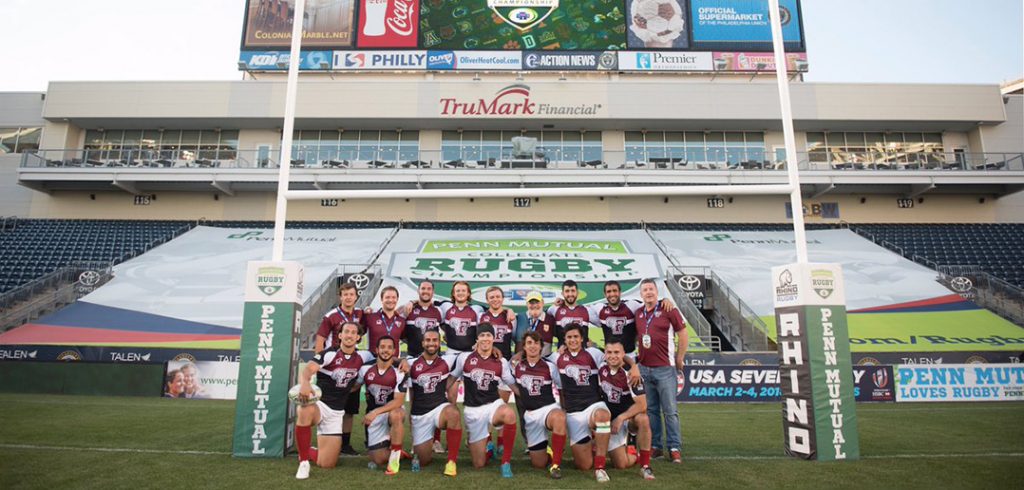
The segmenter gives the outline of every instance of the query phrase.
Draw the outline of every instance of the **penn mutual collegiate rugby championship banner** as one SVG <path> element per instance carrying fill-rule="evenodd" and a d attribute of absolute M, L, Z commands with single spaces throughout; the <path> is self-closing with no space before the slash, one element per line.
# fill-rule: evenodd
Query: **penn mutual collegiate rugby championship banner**
<path fill-rule="evenodd" d="M 307 0 L 304 15 L 295 16 L 293 0 L 248 0 L 245 15 L 240 70 L 277 70 L 277 63 L 266 63 L 290 47 L 292 18 L 301 18 L 304 33 L 302 47 L 307 50 L 333 49 L 335 64 L 324 65 L 323 54 L 311 55 L 311 62 L 301 64 L 301 70 L 376 70 L 387 71 L 432 70 L 695 71 L 756 69 L 758 63 L 773 63 L 767 0 Z M 786 50 L 801 54 L 805 51 L 799 0 L 780 0 L 780 11 Z M 712 50 L 720 51 L 712 64 Z M 791 68 L 806 70 L 806 63 Z"/>

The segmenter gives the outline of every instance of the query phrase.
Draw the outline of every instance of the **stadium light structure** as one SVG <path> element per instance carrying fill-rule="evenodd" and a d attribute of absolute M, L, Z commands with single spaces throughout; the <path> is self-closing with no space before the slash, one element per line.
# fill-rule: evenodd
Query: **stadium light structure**
<path fill-rule="evenodd" d="M 778 0 L 768 0 L 770 19 L 783 127 L 787 166 L 788 184 L 763 184 L 707 186 L 645 186 L 526 188 L 424 189 L 418 186 L 412 189 L 350 190 L 289 190 L 291 147 L 293 133 L 299 56 L 301 39 L 301 22 L 294 22 L 286 92 L 285 122 L 283 128 L 273 243 L 273 261 L 281 261 L 283 256 L 283 242 L 288 200 L 351 199 L 437 199 L 441 198 L 570 197 L 646 196 L 711 195 L 789 195 L 792 209 L 798 263 L 808 263 L 805 226 L 799 180 L 795 137 Z M 305 0 L 296 0 L 295 12 L 304 12 Z M 524 73 L 516 71 L 516 80 L 521 82 Z"/>

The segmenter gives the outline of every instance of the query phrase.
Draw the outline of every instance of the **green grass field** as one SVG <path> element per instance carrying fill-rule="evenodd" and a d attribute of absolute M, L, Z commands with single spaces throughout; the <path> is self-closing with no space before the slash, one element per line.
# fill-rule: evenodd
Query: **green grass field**
<path fill-rule="evenodd" d="M 562 481 L 550 481 L 542 471 L 530 469 L 519 451 L 513 461 L 515 480 L 501 480 L 496 465 L 473 471 L 464 452 L 457 479 L 444 478 L 437 463 L 414 475 L 405 461 L 401 473 L 393 478 L 367 469 L 365 458 L 345 458 L 333 471 L 314 468 L 309 481 L 294 481 L 295 458 L 268 460 L 235 459 L 230 457 L 234 402 L 163 399 L 0 394 L 0 488 L 276 488 L 327 485 L 337 488 L 371 489 L 393 484 L 405 488 L 573 488 L 596 487 L 591 474 L 573 470 L 568 459 Z M 681 406 L 684 464 L 654 461 L 655 482 L 642 482 L 636 470 L 610 471 L 613 485 L 652 488 L 865 488 L 1019 488 L 1024 478 L 1024 403 L 932 404 L 858 404 L 862 461 L 824 464 L 793 460 L 782 455 L 781 407 L 774 404 L 689 404 Z M 363 447 L 359 429 L 354 436 L 356 447 Z"/>

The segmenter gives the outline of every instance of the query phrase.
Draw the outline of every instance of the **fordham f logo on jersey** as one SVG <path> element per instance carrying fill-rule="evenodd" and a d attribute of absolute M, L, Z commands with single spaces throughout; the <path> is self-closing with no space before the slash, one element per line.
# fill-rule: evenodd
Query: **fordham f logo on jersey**
<path fill-rule="evenodd" d="M 375 401 L 378 406 L 382 406 L 387 403 L 394 392 L 394 388 L 392 387 L 373 384 L 367 384 L 367 389 Z M 368 377 L 366 381 L 371 381 L 373 377 Z"/>
<path fill-rule="evenodd" d="M 532 396 L 539 396 L 545 383 L 546 379 L 542 377 L 529 375 L 520 376 L 521 386 L 527 389 L 528 394 Z"/>
<path fill-rule="evenodd" d="M 622 391 L 618 387 L 611 383 L 606 381 L 602 381 L 600 385 L 606 396 L 609 402 L 616 404 L 621 402 Z"/>
<path fill-rule="evenodd" d="M 358 377 L 359 371 L 355 369 L 340 368 L 332 371 L 328 374 L 335 382 L 337 387 L 342 388 L 349 386 L 353 380 Z"/>
<path fill-rule="evenodd" d="M 447 373 L 443 374 L 439 373 L 427 373 L 416 378 L 416 384 L 422 388 L 424 393 L 434 393 L 436 390 L 438 385 L 447 378 Z"/>
<path fill-rule="evenodd" d="M 590 384 L 591 370 L 589 367 L 582 366 L 574 364 L 571 364 L 565 367 L 565 375 L 576 382 L 578 386 L 587 386 Z"/>
<path fill-rule="evenodd" d="M 475 382 L 479 390 L 484 391 L 489 389 L 491 384 L 495 378 L 492 372 L 482 369 L 475 369 L 469 372 L 469 378 Z M 470 364 L 475 364 L 476 359 L 470 359 Z"/>

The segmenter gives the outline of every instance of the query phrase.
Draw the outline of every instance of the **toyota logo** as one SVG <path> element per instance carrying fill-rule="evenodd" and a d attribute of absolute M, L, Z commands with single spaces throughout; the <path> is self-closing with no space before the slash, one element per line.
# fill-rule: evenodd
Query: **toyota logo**
<path fill-rule="evenodd" d="M 79 281 L 82 285 L 91 287 L 97 285 L 101 279 L 101 275 L 97 272 L 92 270 L 82 272 L 79 277 Z"/>
<path fill-rule="evenodd" d="M 351 283 L 359 290 L 365 289 L 368 285 L 370 280 L 366 274 L 361 273 L 357 273 L 349 277 L 348 281 Z"/>
<path fill-rule="evenodd" d="M 950 282 L 950 287 L 956 292 L 961 293 L 965 293 L 969 291 L 973 288 L 973 283 L 969 278 L 960 276 L 953 278 Z"/>
<path fill-rule="evenodd" d="M 685 291 L 695 291 L 699 289 L 701 285 L 701 281 L 698 277 L 691 275 L 686 275 L 684 276 L 680 276 L 677 282 L 680 287 Z"/>

